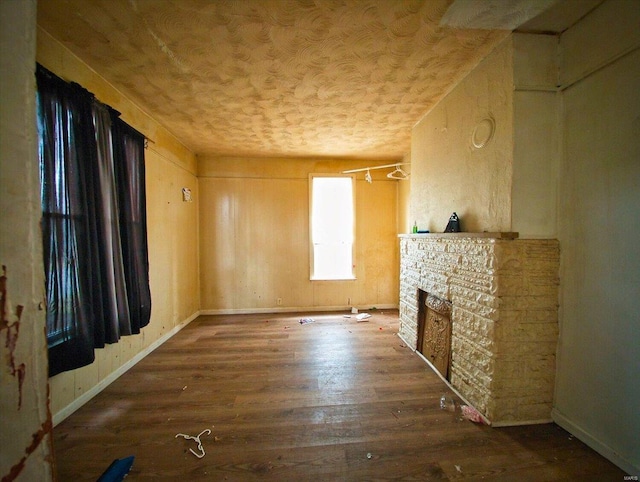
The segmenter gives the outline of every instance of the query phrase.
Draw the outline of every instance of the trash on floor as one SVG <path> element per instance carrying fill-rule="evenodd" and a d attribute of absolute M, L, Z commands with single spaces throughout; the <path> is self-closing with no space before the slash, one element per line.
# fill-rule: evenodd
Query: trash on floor
<path fill-rule="evenodd" d="M 448 396 L 444 393 L 440 399 L 440 407 L 442 410 L 446 410 L 451 412 L 455 412 L 456 410 L 456 402 L 452 397 Z"/>
<path fill-rule="evenodd" d="M 371 453 L 367 453 L 366 457 L 368 458 L 366 459 L 372 459 L 372 457 L 373 457 Z"/>
<path fill-rule="evenodd" d="M 123 480 L 129 473 L 134 461 L 134 456 L 130 456 L 122 459 L 115 459 L 101 476 L 98 480 L 98 482 L 118 482 Z"/>
<path fill-rule="evenodd" d="M 192 436 L 180 433 L 176 434 L 174 438 L 182 437 L 189 440 L 193 440 L 198 443 L 198 447 L 197 447 L 200 452 L 200 454 L 196 452 L 190 448 L 190 452 L 198 458 L 203 458 L 206 454 L 200 438 L 204 434 L 211 435 L 211 429 L 205 429 L 196 436 Z"/>
<path fill-rule="evenodd" d="M 361 313 L 356 316 L 357 321 L 365 321 L 372 317 L 371 316 L 371 315 L 367 313 Z"/>
<path fill-rule="evenodd" d="M 303 318 L 298 322 L 301 324 L 306 324 L 313 323 L 316 321 L 312 318 Z"/>
<path fill-rule="evenodd" d="M 482 415 L 474 408 L 470 406 L 466 405 L 461 405 L 461 409 L 463 417 L 473 422 L 478 423 L 484 423 Z"/>

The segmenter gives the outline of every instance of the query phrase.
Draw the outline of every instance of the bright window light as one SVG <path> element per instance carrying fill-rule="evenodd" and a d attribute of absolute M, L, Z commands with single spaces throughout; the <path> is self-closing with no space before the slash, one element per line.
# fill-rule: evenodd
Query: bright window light
<path fill-rule="evenodd" d="M 312 245 L 311 268 L 311 279 L 318 280 L 332 280 L 355 279 L 353 250 L 354 242 L 354 176 L 329 177 L 325 176 L 311 176 L 311 231 Z"/>

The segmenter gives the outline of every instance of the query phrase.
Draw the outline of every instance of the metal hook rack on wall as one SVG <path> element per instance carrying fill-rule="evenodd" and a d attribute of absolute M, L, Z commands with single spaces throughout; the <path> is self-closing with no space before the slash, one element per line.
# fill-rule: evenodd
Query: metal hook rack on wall
<path fill-rule="evenodd" d="M 365 180 L 369 183 L 373 182 L 372 181 L 370 170 L 381 169 L 388 169 L 394 167 L 395 170 L 387 174 L 387 177 L 391 179 L 401 180 L 405 180 L 409 178 L 410 174 L 403 170 L 400 166 L 411 164 L 409 163 L 395 163 L 385 165 L 360 168 L 342 171 L 343 174 L 362 172 L 366 172 L 365 176 Z"/>

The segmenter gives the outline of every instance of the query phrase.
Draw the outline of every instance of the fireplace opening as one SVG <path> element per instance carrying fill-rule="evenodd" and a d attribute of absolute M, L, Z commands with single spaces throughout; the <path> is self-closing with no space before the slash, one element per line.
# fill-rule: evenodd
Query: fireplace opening
<path fill-rule="evenodd" d="M 451 347 L 451 316 L 452 306 L 451 302 L 439 298 L 422 290 L 418 290 L 418 316 L 417 349 L 446 380 L 450 381 Z"/>

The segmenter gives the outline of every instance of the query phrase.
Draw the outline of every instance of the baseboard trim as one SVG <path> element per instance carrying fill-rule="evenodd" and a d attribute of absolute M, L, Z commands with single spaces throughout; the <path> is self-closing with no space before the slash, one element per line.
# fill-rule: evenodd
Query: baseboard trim
<path fill-rule="evenodd" d="M 553 421 L 573 435 L 594 450 L 629 474 L 636 476 L 640 474 L 640 466 L 635 466 L 631 461 L 627 460 L 613 449 L 583 429 L 578 425 L 555 408 L 553 408 L 552 413 Z"/>
<path fill-rule="evenodd" d="M 524 426 L 531 425 L 535 425 L 551 423 L 554 421 L 550 418 L 546 419 L 538 419 L 518 421 L 511 421 L 493 422 L 491 426 L 495 428 L 506 427 Z"/>
<path fill-rule="evenodd" d="M 344 311 L 351 314 L 352 306 L 322 306 L 320 307 L 282 307 L 260 308 L 219 309 L 200 310 L 200 315 L 222 315 L 245 314 L 273 314 L 282 313 L 305 312 L 321 312 L 325 311 L 330 312 Z M 355 307 L 360 311 L 366 312 L 379 311 L 386 309 L 398 309 L 398 305 L 394 304 L 381 304 L 374 307 Z"/>
<path fill-rule="evenodd" d="M 80 408 L 141 360 L 173 336 L 202 314 L 198 311 L 186 319 L 167 333 L 155 341 L 124 364 L 119 367 L 93 387 L 53 415 L 53 423 L 54 427 L 64 420 Z"/>

